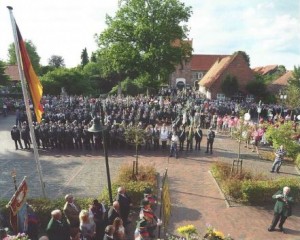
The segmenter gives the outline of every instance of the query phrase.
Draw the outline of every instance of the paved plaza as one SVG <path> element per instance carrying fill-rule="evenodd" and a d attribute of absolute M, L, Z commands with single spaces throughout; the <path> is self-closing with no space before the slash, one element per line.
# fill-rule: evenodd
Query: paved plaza
<path fill-rule="evenodd" d="M 288 219 L 285 225 L 288 234 L 277 232 L 269 233 L 267 229 L 272 219 L 272 206 L 261 208 L 263 207 L 242 206 L 228 207 L 225 200 L 209 170 L 212 163 L 219 160 L 231 163 L 233 159 L 237 157 L 237 142 L 225 136 L 216 135 L 215 146 L 213 155 L 205 155 L 203 146 L 207 140 L 202 141 L 202 150 L 198 152 L 194 151 L 182 153 L 178 159 L 168 157 L 168 152 L 143 151 L 139 158 L 141 164 L 153 164 L 161 176 L 168 167 L 172 206 L 172 214 L 169 226 L 169 232 L 176 234 L 176 228 L 188 224 L 194 224 L 201 233 L 205 232 L 206 224 L 210 224 L 226 234 L 229 233 L 235 240 L 253 240 L 300 239 L 300 206 L 295 206 L 293 210 L 293 216 Z M 103 188 L 107 185 L 105 163 L 102 151 L 98 152 L 91 151 L 77 150 L 70 152 L 53 150 L 49 151 L 39 151 L 47 197 L 52 198 L 60 197 L 70 192 L 77 197 L 86 196 L 97 197 Z M 15 120 L 13 115 L 5 118 L 1 116 L 0 121 L 0 137 L 1 141 L 0 156 L 0 198 L 8 199 L 12 196 L 14 188 L 11 171 L 16 170 L 18 184 L 26 175 L 30 190 L 29 197 L 42 197 L 42 192 L 32 152 L 24 150 L 15 150 L 14 144 L 10 137 L 10 131 Z M 257 172 L 263 172 L 271 177 L 290 176 L 298 177 L 299 173 L 293 165 L 286 165 L 282 167 L 282 173 L 272 175 L 269 171 L 272 163 L 260 159 L 248 149 L 241 148 L 245 168 L 249 168 Z M 134 159 L 134 151 L 109 150 L 108 154 L 110 165 L 111 178 L 113 179 L 121 165 L 125 163 L 131 163 Z"/>

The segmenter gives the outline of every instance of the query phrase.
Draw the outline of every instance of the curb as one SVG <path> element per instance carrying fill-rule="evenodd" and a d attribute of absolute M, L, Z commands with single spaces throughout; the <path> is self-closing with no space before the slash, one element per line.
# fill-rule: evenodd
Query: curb
<path fill-rule="evenodd" d="M 227 209 L 228 208 L 232 207 L 229 202 L 228 200 L 221 189 L 218 183 L 212 174 L 211 171 L 208 171 L 208 172 L 217 186 L 218 189 L 220 193 L 224 199 Z"/>

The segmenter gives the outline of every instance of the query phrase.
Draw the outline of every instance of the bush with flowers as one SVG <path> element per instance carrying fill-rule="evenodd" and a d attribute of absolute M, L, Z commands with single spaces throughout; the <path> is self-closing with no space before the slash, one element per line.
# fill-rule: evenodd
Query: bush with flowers
<path fill-rule="evenodd" d="M 210 225 L 207 225 L 206 231 L 204 236 L 201 236 L 198 232 L 194 225 L 185 225 L 187 226 L 182 226 L 178 228 L 177 227 L 177 232 L 182 236 L 178 236 L 167 234 L 166 235 L 168 240 L 233 240 L 233 238 L 229 235 L 225 236 L 221 231 L 217 231 L 215 228 Z"/>
<path fill-rule="evenodd" d="M 24 233 L 19 233 L 16 235 L 10 235 L 4 238 L 3 240 L 30 240 L 28 236 Z"/>
<path fill-rule="evenodd" d="M 177 228 L 177 232 L 181 235 L 185 237 L 186 240 L 194 239 L 196 238 L 193 238 L 193 236 L 197 236 L 197 231 L 194 225 L 188 225 L 184 226 Z"/>
<path fill-rule="evenodd" d="M 206 234 L 205 232 L 204 239 L 207 240 L 233 240 L 233 238 L 229 235 L 225 236 L 221 231 L 216 230 L 213 226 L 209 225 L 207 225 Z"/>

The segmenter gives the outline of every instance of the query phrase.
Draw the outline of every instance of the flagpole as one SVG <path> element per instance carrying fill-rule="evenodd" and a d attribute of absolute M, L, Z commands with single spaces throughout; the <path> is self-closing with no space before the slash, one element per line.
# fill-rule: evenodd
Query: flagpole
<path fill-rule="evenodd" d="M 29 104 L 29 100 L 26 82 L 25 81 L 23 66 L 22 62 L 20 58 L 20 50 L 19 43 L 17 35 L 16 24 L 12 11 L 14 9 L 10 6 L 6 6 L 9 10 L 10 17 L 13 31 L 15 45 L 15 49 L 19 72 L 21 81 L 22 89 L 24 100 L 28 122 L 29 127 L 32 140 L 34 156 L 36 164 L 36 167 L 39 175 L 39 179 L 41 184 L 42 189 L 43 197 L 46 198 L 45 185 L 43 178 L 42 170 L 39 158 L 38 150 L 34 131 L 31 112 Z"/>

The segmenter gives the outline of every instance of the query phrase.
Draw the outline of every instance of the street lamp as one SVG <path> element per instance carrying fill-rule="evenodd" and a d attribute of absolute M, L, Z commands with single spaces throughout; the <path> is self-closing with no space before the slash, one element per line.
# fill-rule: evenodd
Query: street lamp
<path fill-rule="evenodd" d="M 111 182 L 110 175 L 110 171 L 108 158 L 107 147 L 106 132 L 107 134 L 106 127 L 102 126 L 102 125 L 100 122 L 100 118 L 96 117 L 93 120 L 93 125 L 87 130 L 92 133 L 97 133 L 102 132 L 103 146 L 104 151 L 106 168 L 107 180 L 109 196 L 109 199 L 111 204 L 113 203 L 112 192 Z"/>
<path fill-rule="evenodd" d="M 280 92 L 281 106 L 281 114 L 280 114 L 282 117 L 283 108 L 283 104 L 284 102 L 287 98 L 287 94 L 283 93 L 285 92 Z"/>

